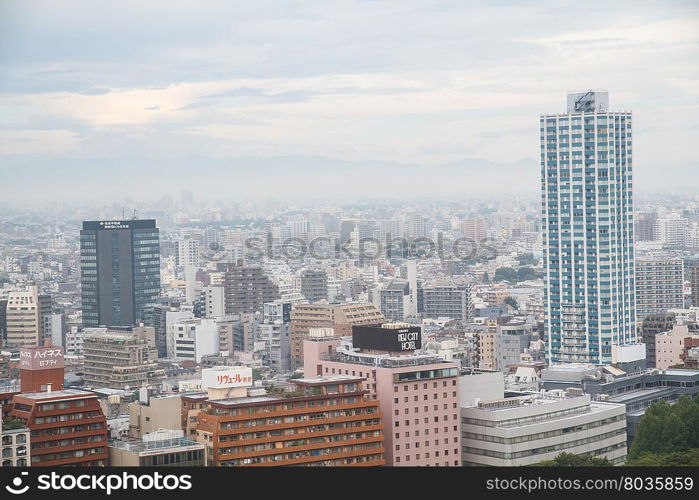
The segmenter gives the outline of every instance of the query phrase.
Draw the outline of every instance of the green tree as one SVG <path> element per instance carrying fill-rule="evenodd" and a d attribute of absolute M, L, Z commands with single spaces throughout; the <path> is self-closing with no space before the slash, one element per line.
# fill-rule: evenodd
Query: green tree
<path fill-rule="evenodd" d="M 518 310 L 519 309 L 519 305 L 517 301 L 514 297 L 509 296 L 504 299 L 505 304 L 507 304 L 514 308 Z"/>
<path fill-rule="evenodd" d="M 488 272 L 484 272 L 483 277 L 483 283 L 489 283 L 490 281 Z"/>
<path fill-rule="evenodd" d="M 686 441 L 689 448 L 699 448 L 699 401 L 693 401 L 689 395 L 683 395 L 672 407 L 672 412 L 678 416 L 687 429 Z"/>
<path fill-rule="evenodd" d="M 517 270 L 517 281 L 524 281 L 537 279 L 539 275 L 536 270 L 530 267 L 523 267 Z"/>
<path fill-rule="evenodd" d="M 535 466 L 562 467 L 603 467 L 614 466 L 606 457 L 596 457 L 577 455 L 569 453 L 563 452 L 551 460 L 543 461 L 533 465 Z"/>
<path fill-rule="evenodd" d="M 677 412 L 678 410 L 665 401 L 661 401 L 650 406 L 640 421 L 636 436 L 628 454 L 630 459 L 636 459 L 645 453 L 664 454 L 685 450 L 690 447 L 688 439 L 690 434 L 688 426 Z M 685 413 L 691 413 L 684 404 L 679 411 Z"/>
<path fill-rule="evenodd" d="M 688 450 L 666 454 L 643 453 L 639 457 L 627 460 L 625 466 L 654 466 L 658 467 L 683 466 L 688 466 L 695 467 L 699 466 L 699 448 L 693 448 Z"/>
<path fill-rule="evenodd" d="M 494 281 L 498 282 L 501 281 L 506 281 L 514 283 L 518 281 L 518 273 L 515 269 L 511 268 L 497 268 L 494 277 Z"/>

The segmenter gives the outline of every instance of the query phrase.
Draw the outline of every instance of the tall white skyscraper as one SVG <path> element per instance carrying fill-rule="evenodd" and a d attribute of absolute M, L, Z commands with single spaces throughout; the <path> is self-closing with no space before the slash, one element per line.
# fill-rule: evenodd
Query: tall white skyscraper
<path fill-rule="evenodd" d="M 545 326 L 548 361 L 553 364 L 578 362 L 598 364 L 637 362 L 645 357 L 642 345 L 636 344 L 632 175 L 632 116 L 630 111 L 608 111 L 608 92 L 591 91 L 568 95 L 567 113 L 543 114 L 540 119 L 542 197 L 542 225 L 546 274 L 545 299 Z"/>

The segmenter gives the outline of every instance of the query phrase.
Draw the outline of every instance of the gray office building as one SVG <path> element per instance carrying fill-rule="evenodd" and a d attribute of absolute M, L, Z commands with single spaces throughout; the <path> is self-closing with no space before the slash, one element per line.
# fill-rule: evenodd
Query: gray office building
<path fill-rule="evenodd" d="M 144 308 L 155 303 L 160 293 L 160 253 L 159 232 L 154 219 L 140 220 L 110 221 L 85 221 L 80 233 L 81 251 L 81 276 L 83 319 L 83 327 L 95 327 L 134 326 L 144 321 Z"/>
<path fill-rule="evenodd" d="M 301 292 L 308 301 L 312 303 L 328 299 L 327 272 L 320 270 L 306 270 L 301 275 Z"/>
<path fill-rule="evenodd" d="M 636 264 L 636 296 L 637 320 L 641 321 L 651 314 L 664 312 L 670 309 L 684 307 L 683 283 L 684 283 L 683 263 L 681 259 L 637 259 Z"/>
<path fill-rule="evenodd" d="M 446 317 L 461 320 L 467 320 L 473 318 L 473 306 L 471 298 L 471 285 L 465 285 L 461 286 L 439 286 L 423 289 L 424 303 L 424 316 L 427 318 L 435 318 Z"/>

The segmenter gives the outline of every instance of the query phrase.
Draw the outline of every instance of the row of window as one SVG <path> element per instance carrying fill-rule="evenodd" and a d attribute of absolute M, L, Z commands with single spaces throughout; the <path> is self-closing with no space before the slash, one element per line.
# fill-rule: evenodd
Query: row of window
<path fill-rule="evenodd" d="M 517 452 L 503 452 L 486 449 L 475 448 L 466 446 L 463 447 L 464 453 L 486 456 L 503 459 L 515 459 L 544 454 L 569 449 L 588 444 L 608 439 L 617 436 L 626 435 L 626 428 L 594 436 L 573 441 L 565 442 L 538 448 L 533 448 Z M 626 446 L 626 439 L 612 446 L 615 450 Z"/>
<path fill-rule="evenodd" d="M 314 450 L 309 450 L 280 454 L 256 457 L 245 458 L 238 461 L 237 465 L 248 465 L 272 462 L 277 462 L 302 458 L 331 455 L 343 453 L 352 453 L 366 450 L 370 451 L 377 448 L 381 448 L 381 443 L 367 443 L 350 446 L 336 447 Z M 229 463 L 234 461 L 226 461 Z"/>
<path fill-rule="evenodd" d="M 326 424 L 311 425 L 306 427 L 286 429 L 282 430 L 280 429 L 268 431 L 254 432 L 242 434 L 235 434 L 218 437 L 221 443 L 232 441 L 258 439 L 268 439 L 276 437 L 309 433 L 333 431 L 338 429 L 338 431 L 366 426 L 375 426 L 381 423 L 380 419 L 370 419 L 368 420 L 362 420 L 351 422 L 345 422 Z"/>
<path fill-rule="evenodd" d="M 371 431 L 371 432 L 343 434 L 338 435 L 318 437 L 285 441 L 281 441 L 238 447 L 221 448 L 220 453 L 232 454 L 243 453 L 250 453 L 256 451 L 262 451 L 274 449 L 303 446 L 310 446 L 323 443 L 330 443 L 342 441 L 350 441 L 382 436 L 380 431 Z"/>
<path fill-rule="evenodd" d="M 469 439 L 489 442 L 493 442 L 507 445 L 531 441 L 546 439 L 563 435 L 573 432 L 578 432 L 591 429 L 612 423 L 625 420 L 625 413 L 614 417 L 575 426 L 568 427 L 547 432 L 538 433 L 508 438 L 504 437 L 468 432 L 462 432 L 463 439 Z"/>
<path fill-rule="evenodd" d="M 79 458 L 87 456 L 106 453 L 106 450 L 103 446 L 98 448 L 93 448 L 85 450 L 77 450 L 59 453 L 43 455 L 32 456 L 31 460 L 32 464 L 40 463 L 57 460 L 61 460 L 75 458 Z"/>
<path fill-rule="evenodd" d="M 318 420 L 332 419 L 337 418 L 371 414 L 376 413 L 376 407 L 323 412 L 311 414 L 298 415 L 265 419 L 260 419 L 230 422 L 225 422 L 220 424 L 220 429 L 225 430 L 250 427 L 272 425 L 279 425 L 283 423 L 291 423 Z"/>
<path fill-rule="evenodd" d="M 394 423 L 394 427 L 399 427 L 401 422 L 397 419 Z M 436 423 L 440 421 L 438 416 L 434 416 L 432 420 Z M 446 421 L 450 420 L 448 415 L 443 415 L 442 420 Z M 424 423 L 426 424 L 430 423 L 429 417 L 424 417 Z M 452 418 L 454 420 L 458 420 L 458 415 L 453 413 Z M 414 425 L 419 425 L 419 419 L 414 419 Z M 405 420 L 405 426 L 410 426 L 410 420 Z"/>
<path fill-rule="evenodd" d="M 578 407 L 530 416 L 510 419 L 500 421 L 486 420 L 467 417 L 462 417 L 462 424 L 467 424 L 486 427 L 503 427 L 518 426 L 529 423 L 553 419 L 568 415 L 587 413 L 591 410 L 589 406 L 582 406 Z"/>

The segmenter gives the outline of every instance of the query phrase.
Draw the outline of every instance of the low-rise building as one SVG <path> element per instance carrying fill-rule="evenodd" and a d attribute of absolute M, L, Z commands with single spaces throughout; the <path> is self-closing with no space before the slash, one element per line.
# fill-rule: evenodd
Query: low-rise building
<path fill-rule="evenodd" d="M 561 391 L 550 393 L 521 394 L 517 396 L 490 401 L 481 401 L 475 406 L 461 408 L 462 427 L 463 463 L 468 466 L 525 466 L 552 459 L 563 452 L 594 457 L 605 457 L 615 464 L 623 463 L 627 454 L 626 443 L 626 418 L 624 405 L 605 402 L 592 401 L 590 395 L 566 394 Z"/>
<path fill-rule="evenodd" d="M 109 443 L 109 466 L 122 467 L 205 467 L 205 448 L 203 444 L 185 438 L 182 430 L 172 430 L 166 429 L 143 435 L 141 439 L 114 440 Z"/>
<path fill-rule="evenodd" d="M 30 465 L 30 451 L 31 447 L 30 440 L 30 429 L 22 426 L 18 427 L 7 426 L 3 423 L 0 427 L 1 459 L 0 463 L 2 467 L 25 467 Z"/>
<path fill-rule="evenodd" d="M 655 353 L 656 367 L 660 369 L 664 369 L 683 364 L 681 356 L 684 350 L 686 341 L 699 341 L 699 333 L 690 333 L 688 325 L 673 325 L 672 330 L 659 334 L 655 336 Z"/>

